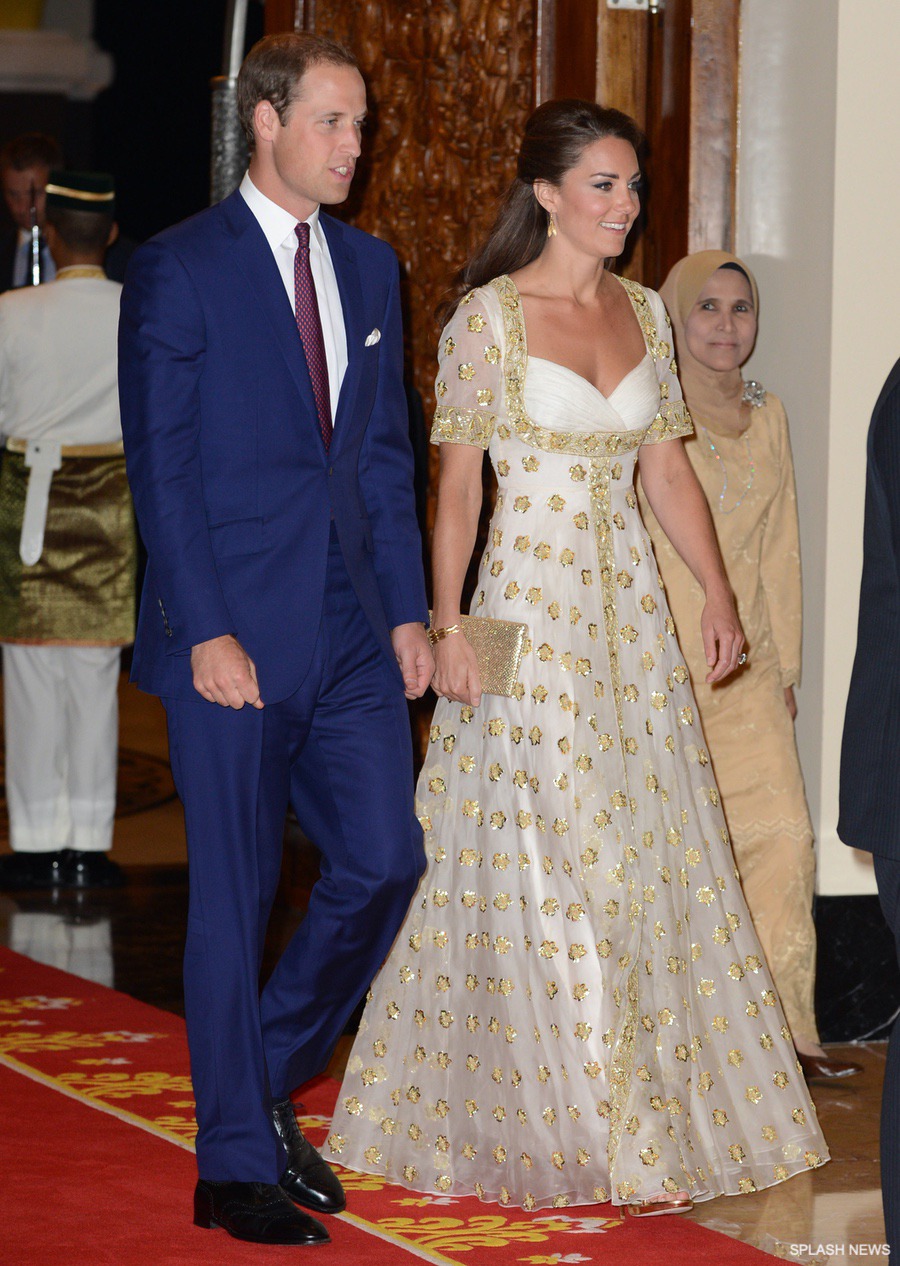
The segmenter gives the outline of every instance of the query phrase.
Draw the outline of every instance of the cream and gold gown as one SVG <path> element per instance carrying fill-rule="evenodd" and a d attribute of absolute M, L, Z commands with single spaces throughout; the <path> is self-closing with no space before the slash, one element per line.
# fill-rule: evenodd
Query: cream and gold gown
<path fill-rule="evenodd" d="M 823 1163 L 828 1154 L 742 894 L 685 667 L 636 503 L 633 478 L 640 447 L 689 433 L 691 428 L 676 376 L 659 296 L 625 281 L 648 351 L 608 398 L 565 367 L 528 357 L 518 294 L 510 278 L 500 278 L 465 297 L 443 335 L 434 440 L 488 447 L 500 486 L 472 612 L 527 622 L 530 632 L 515 698 L 484 696 L 478 709 L 440 700 L 417 795 L 429 864 L 409 914 L 371 991 L 325 1150 L 333 1162 L 424 1192 L 466 1194 L 530 1209 L 607 1201 L 625 1203 L 687 1188 L 695 1200 L 756 1190 Z"/>

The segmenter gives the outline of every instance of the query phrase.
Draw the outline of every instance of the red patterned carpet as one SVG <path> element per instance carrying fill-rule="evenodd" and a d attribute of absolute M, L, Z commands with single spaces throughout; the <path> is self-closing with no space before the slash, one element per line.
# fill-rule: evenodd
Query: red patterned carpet
<path fill-rule="evenodd" d="M 305 1251 L 243 1245 L 220 1231 L 203 1231 L 191 1225 L 191 1196 L 195 1177 L 193 1105 L 183 1022 L 175 1016 L 0 948 L 0 1162 L 1 1260 L 19 1266 L 235 1266 L 294 1261 Z M 340 1170 L 349 1198 L 349 1212 L 327 1222 L 333 1242 L 312 1252 L 318 1266 L 406 1266 L 418 1262 L 455 1266 L 659 1266 L 751 1266 L 774 1258 L 678 1216 L 624 1222 L 610 1205 L 532 1214 L 464 1199 L 420 1197 L 375 1179 Z M 306 1089 L 300 1123 L 314 1143 L 322 1143 L 339 1085 L 323 1078 Z"/>

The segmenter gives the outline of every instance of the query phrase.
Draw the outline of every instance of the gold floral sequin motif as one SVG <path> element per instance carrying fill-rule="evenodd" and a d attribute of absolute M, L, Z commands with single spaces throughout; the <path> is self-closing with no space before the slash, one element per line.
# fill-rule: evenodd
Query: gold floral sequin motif
<path fill-rule="evenodd" d="M 469 409 L 462 409 L 451 407 L 439 406 L 436 410 L 431 435 L 432 443 L 446 443 L 465 444 L 487 449 L 489 445 L 495 422 L 495 415 Z"/>

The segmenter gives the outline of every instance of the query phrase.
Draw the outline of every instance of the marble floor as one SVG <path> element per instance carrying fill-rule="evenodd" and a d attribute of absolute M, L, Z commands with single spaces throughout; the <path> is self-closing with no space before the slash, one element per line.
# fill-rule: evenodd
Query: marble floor
<path fill-rule="evenodd" d="M 117 819 L 113 855 L 125 868 L 129 883 L 119 891 L 0 894 L 0 942 L 33 958 L 114 987 L 161 1008 L 182 1013 L 180 958 L 187 904 L 185 843 L 180 811 L 165 770 L 165 729 L 160 705 L 122 683 L 122 747 L 128 754 L 127 813 Z M 810 1266 L 886 1255 L 879 1186 L 878 1115 L 886 1046 L 882 1041 L 832 1048 L 863 1063 L 862 1075 L 836 1084 L 814 1083 L 812 1091 L 833 1159 L 826 1167 L 754 1196 L 719 1199 L 697 1207 L 688 1217 L 763 1250 L 777 1258 Z M 272 963 L 302 917 L 306 896 L 317 874 L 314 852 L 295 828 L 288 822 L 282 888 L 274 911 L 266 952 L 267 963 Z M 348 1034 L 337 1049 L 330 1071 L 340 1077 L 352 1038 Z M 0 834 L 0 852 L 7 847 Z"/>

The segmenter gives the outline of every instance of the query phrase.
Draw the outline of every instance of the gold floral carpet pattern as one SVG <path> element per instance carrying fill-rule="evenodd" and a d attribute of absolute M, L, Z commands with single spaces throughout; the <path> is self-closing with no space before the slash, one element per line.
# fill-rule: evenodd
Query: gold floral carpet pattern
<path fill-rule="evenodd" d="M 0 1166 L 21 1184 L 20 1203 L 10 1202 L 4 1218 L 8 1245 L 20 1235 L 16 1266 L 46 1261 L 22 1252 L 36 1226 L 27 1186 L 30 1166 L 36 1191 L 52 1174 L 54 1191 L 65 1190 L 67 1174 L 82 1209 L 92 1210 L 87 1167 L 55 1172 L 51 1129 L 63 1130 L 66 1143 L 90 1139 L 95 1149 L 94 1171 L 110 1169 L 93 1217 L 85 1213 L 79 1231 L 70 1227 L 66 1258 L 70 1266 L 111 1261 L 120 1266 L 147 1262 L 146 1237 L 165 1239 L 167 1252 L 156 1252 L 156 1262 L 261 1262 L 260 1252 L 272 1266 L 295 1259 L 295 1250 L 261 1249 L 193 1229 L 189 1216 L 195 1127 L 184 1025 L 180 1018 L 0 947 L 0 1057 L 7 1129 L 0 1131 Z M 328 1221 L 333 1243 L 314 1252 L 318 1266 L 400 1266 L 422 1261 L 447 1266 L 601 1266 L 715 1266 L 773 1261 L 768 1255 L 676 1216 L 625 1222 L 611 1205 L 532 1214 L 460 1198 L 418 1196 L 375 1178 L 338 1170 L 348 1193 L 349 1212 Z M 339 1084 L 323 1077 L 306 1089 L 300 1109 L 300 1125 L 314 1144 L 323 1144 Z M 121 1177 L 130 1237 L 118 1248 L 109 1240 L 123 1220 L 114 1201 L 110 1232 L 104 1231 L 104 1200 Z M 142 1192 L 153 1191 L 173 1221 L 173 1231 L 163 1233 L 156 1223 L 141 1230 Z M 17 1134 L 16 1120 L 38 1120 L 39 1107 L 55 1121 L 46 1133 Z M 177 1248 L 181 1235 L 189 1248 Z"/>

